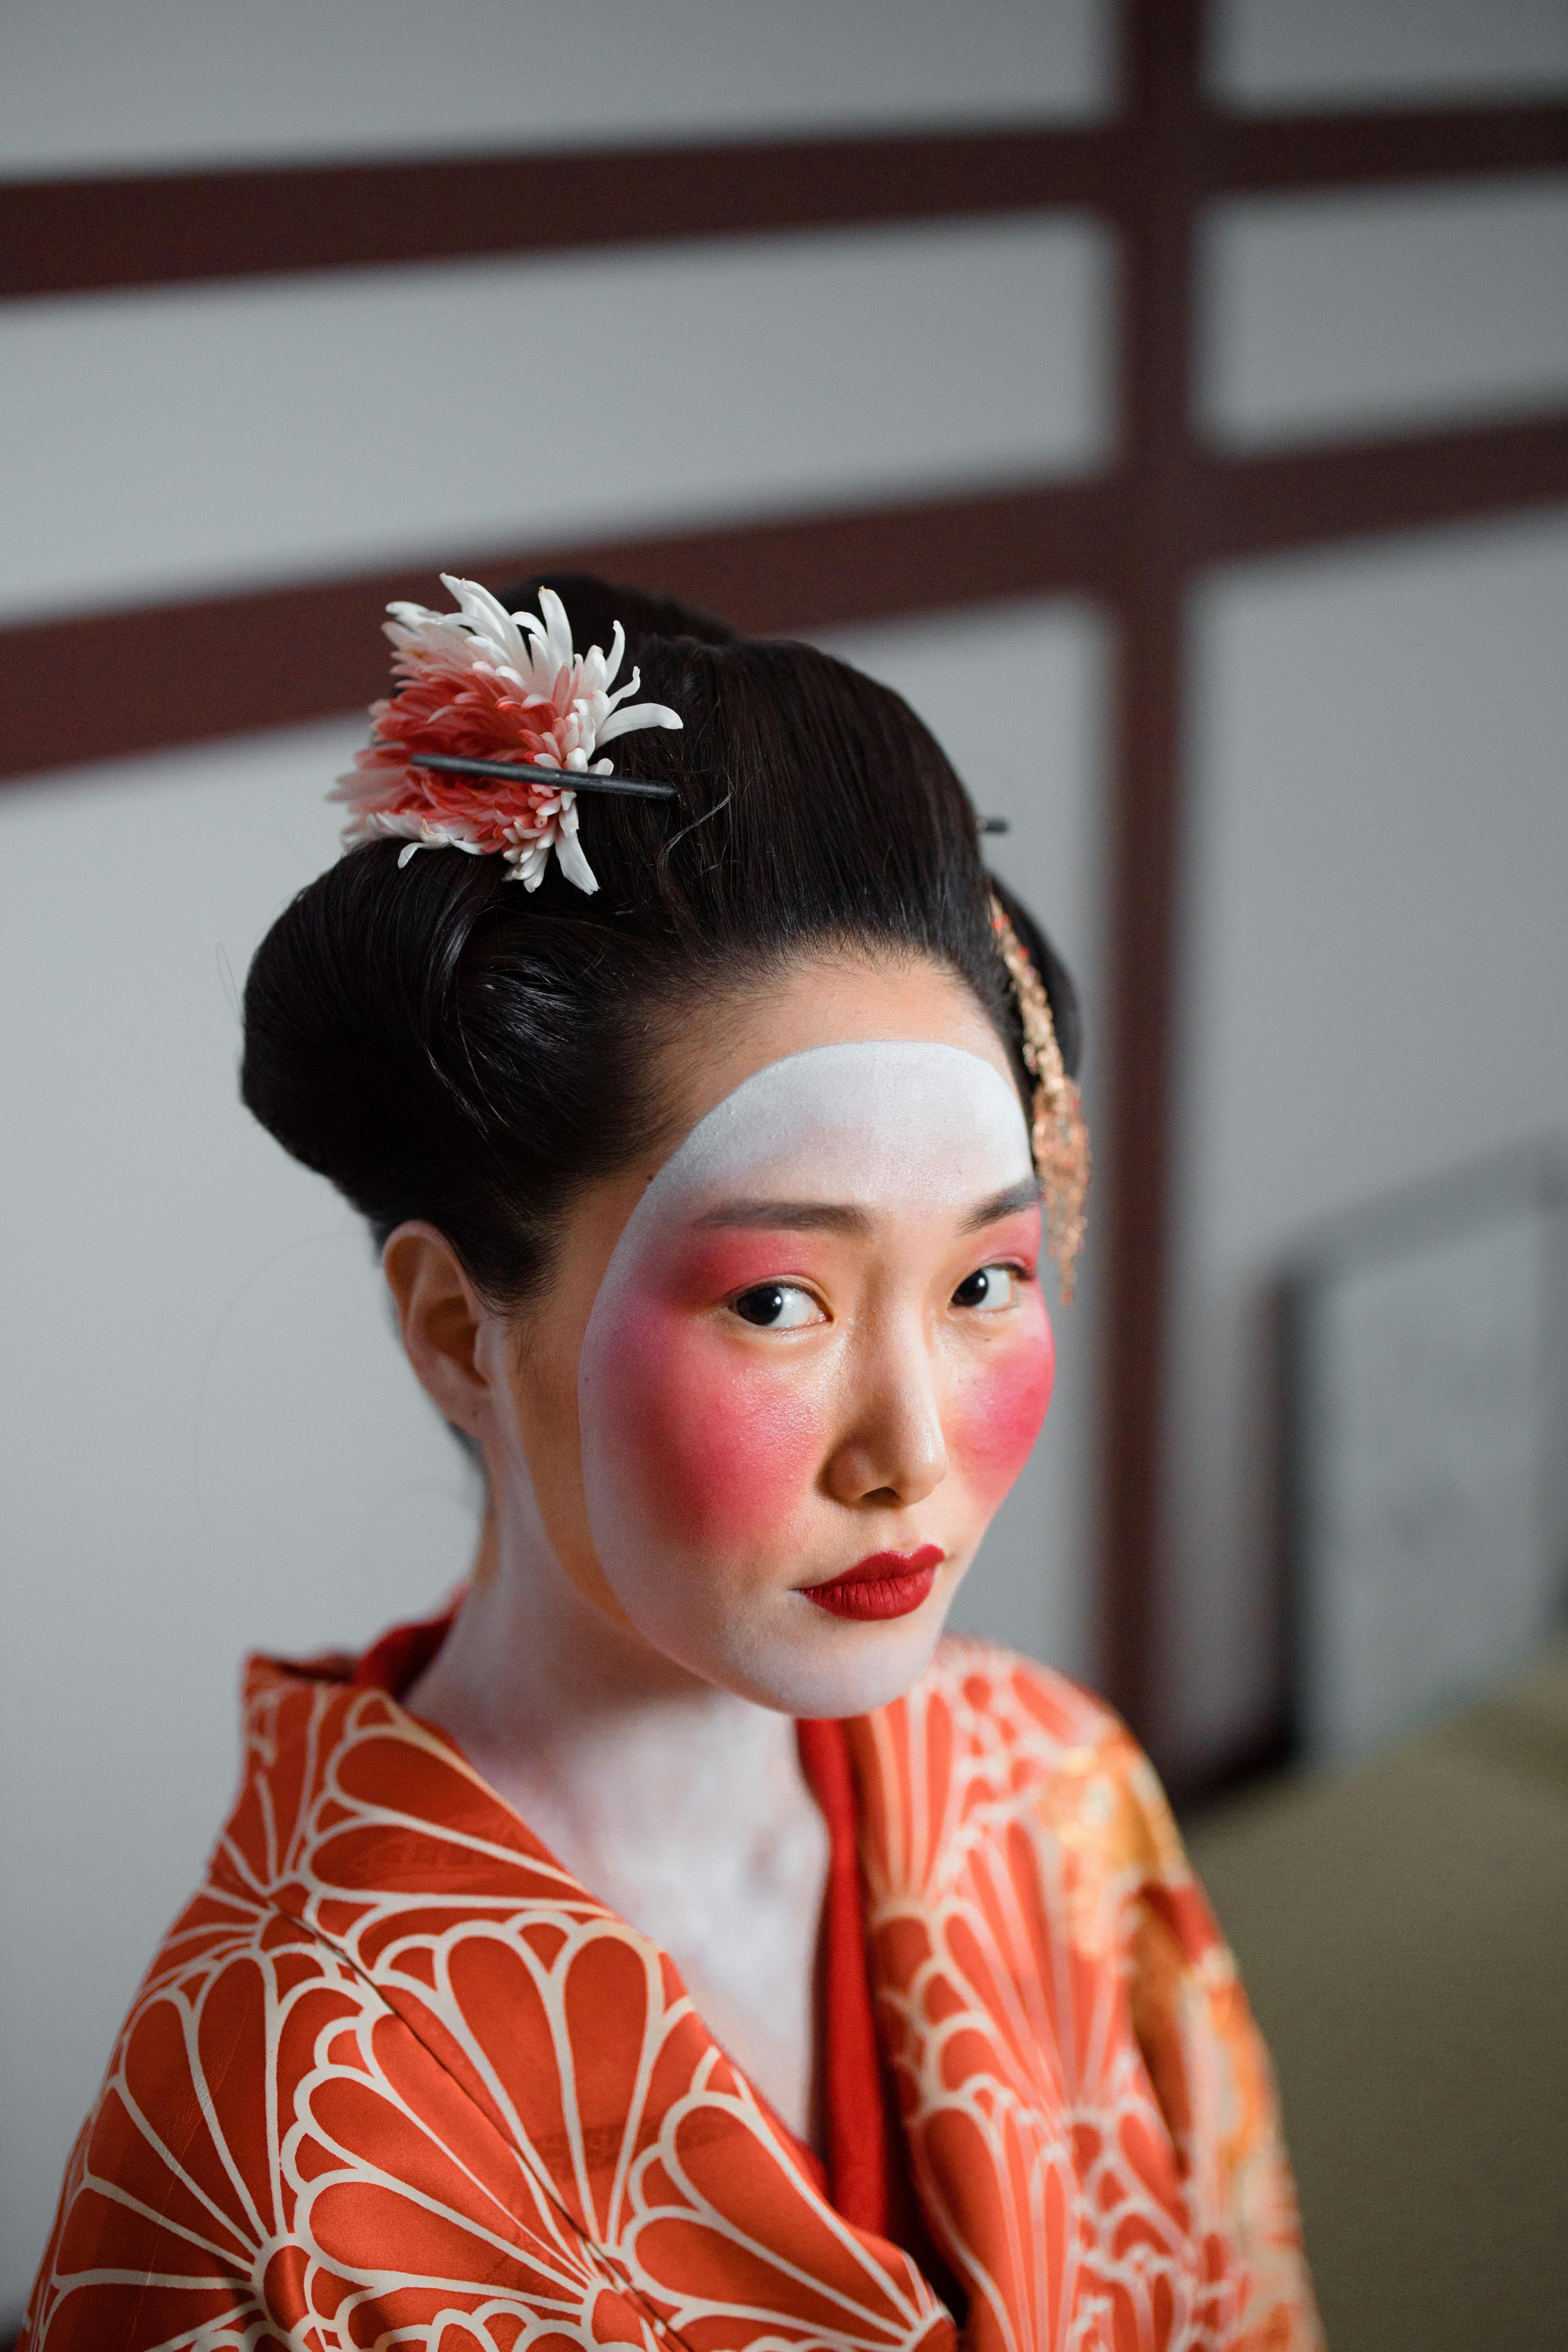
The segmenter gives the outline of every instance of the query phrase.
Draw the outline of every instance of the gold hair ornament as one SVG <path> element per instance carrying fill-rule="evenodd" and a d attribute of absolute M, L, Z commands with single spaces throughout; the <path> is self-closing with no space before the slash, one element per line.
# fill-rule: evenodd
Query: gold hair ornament
<path fill-rule="evenodd" d="M 1033 1080 L 1031 1147 L 1046 1204 L 1049 1253 L 1058 1261 L 1063 1304 L 1072 1303 L 1075 1266 L 1085 1232 L 1085 1205 L 1090 1173 L 1089 1144 L 1078 1087 L 1065 1068 L 1044 983 L 999 899 L 993 894 L 989 908 L 999 952 L 1009 974 L 1024 1032 L 1024 1060 Z"/>

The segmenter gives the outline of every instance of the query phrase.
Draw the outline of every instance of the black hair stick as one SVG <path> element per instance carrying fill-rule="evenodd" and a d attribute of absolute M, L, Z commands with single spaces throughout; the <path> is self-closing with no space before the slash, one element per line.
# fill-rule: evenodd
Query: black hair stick
<path fill-rule="evenodd" d="M 459 775 L 546 783 L 558 789 L 607 793 L 629 796 L 658 798 L 677 797 L 673 785 L 634 780 L 608 774 L 540 767 L 518 762 L 492 761 L 449 755 L 408 753 L 408 765 Z"/>

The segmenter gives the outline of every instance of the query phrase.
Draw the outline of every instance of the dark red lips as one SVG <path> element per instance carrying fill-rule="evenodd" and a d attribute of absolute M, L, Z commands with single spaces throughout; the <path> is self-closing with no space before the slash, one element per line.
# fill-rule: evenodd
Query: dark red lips
<path fill-rule="evenodd" d="M 946 1555 L 939 1546 L 927 1545 L 907 1555 L 890 1551 L 873 1554 L 832 1580 L 805 1589 L 805 1596 L 816 1605 L 841 1617 L 864 1621 L 889 1620 L 907 1615 L 921 1606 L 930 1594 L 936 1572 Z"/>

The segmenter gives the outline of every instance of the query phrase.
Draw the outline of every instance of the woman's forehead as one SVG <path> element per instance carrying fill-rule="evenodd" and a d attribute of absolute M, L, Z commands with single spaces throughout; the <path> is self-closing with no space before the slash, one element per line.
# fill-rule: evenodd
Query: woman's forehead
<path fill-rule="evenodd" d="M 1029 1178 L 1032 1171 L 1028 1136 L 1018 1095 L 988 1061 L 958 1046 L 932 1042 L 872 1040 L 810 1048 L 758 1069 L 705 1115 L 658 1171 L 638 1208 L 637 1219 L 694 1215 L 724 1196 L 795 1198 L 921 1208 L 963 1201 Z"/>

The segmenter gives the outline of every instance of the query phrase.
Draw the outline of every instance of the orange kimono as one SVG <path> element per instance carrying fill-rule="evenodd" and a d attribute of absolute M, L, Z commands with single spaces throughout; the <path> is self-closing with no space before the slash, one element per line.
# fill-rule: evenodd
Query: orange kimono
<path fill-rule="evenodd" d="M 145 1979 L 73 2155 L 22 2340 L 25 2352 L 560 2352 L 623 2343 L 666 2352 L 1300 2352 L 1320 2343 L 1266 2058 L 1229 1956 L 1188 1869 L 1151 1769 L 1113 1716 L 1063 1679 L 989 1646 L 950 1639 L 910 1697 L 842 1727 L 857 1818 L 867 1965 L 904 2169 L 950 2309 L 906 2247 L 836 2210 L 830 2183 L 708 2032 L 666 1955 L 566 1874 L 442 1736 L 341 1661 L 249 1668 L 243 1788 L 205 1875 Z"/>

